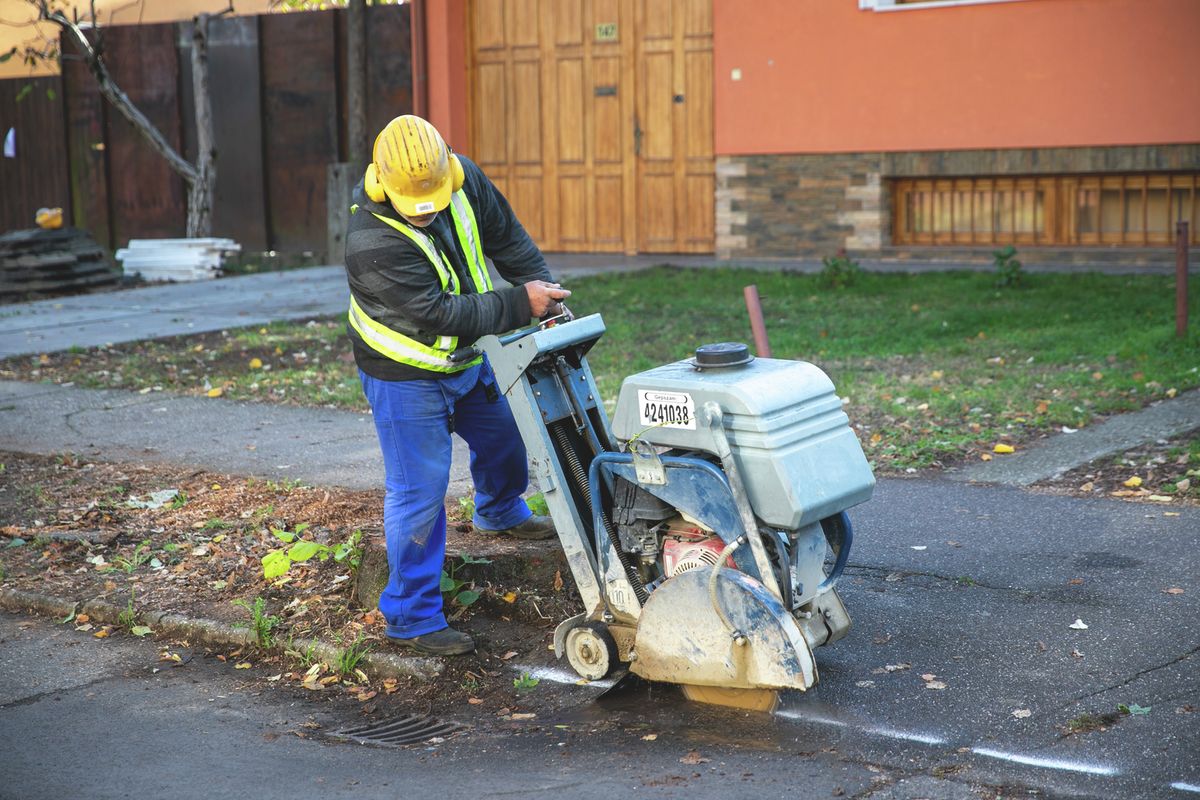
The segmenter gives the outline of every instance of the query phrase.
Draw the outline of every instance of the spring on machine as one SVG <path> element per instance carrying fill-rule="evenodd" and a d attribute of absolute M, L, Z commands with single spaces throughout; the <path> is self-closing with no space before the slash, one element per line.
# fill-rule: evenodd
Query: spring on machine
<path fill-rule="evenodd" d="M 551 432 L 557 442 L 560 451 L 565 458 L 569 467 L 569 474 L 587 506 L 589 516 L 593 505 L 593 500 L 586 472 L 569 438 L 563 421 L 549 424 Z M 601 508 L 600 515 L 601 521 L 623 567 L 626 575 L 640 603 L 645 604 L 649 595 L 629 555 L 621 550 L 612 524 L 607 513 Z"/>

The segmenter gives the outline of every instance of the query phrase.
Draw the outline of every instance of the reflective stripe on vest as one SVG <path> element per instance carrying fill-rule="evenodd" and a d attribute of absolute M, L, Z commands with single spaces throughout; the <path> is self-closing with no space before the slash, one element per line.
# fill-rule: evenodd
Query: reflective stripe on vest
<path fill-rule="evenodd" d="M 352 294 L 348 319 L 351 325 L 367 345 L 389 359 L 422 369 L 442 373 L 457 372 L 481 362 L 481 357 L 464 363 L 451 363 L 447 357 L 457 348 L 458 338 L 453 336 L 439 336 L 434 345 L 426 345 L 386 326 L 367 315 Z M 466 255 L 473 284 L 478 292 L 483 293 L 492 289 L 479 241 L 476 217 L 462 190 L 453 194 L 451 200 L 453 218 L 460 245 Z M 431 238 L 421 230 L 385 216 L 371 212 L 374 216 L 410 239 L 426 256 L 438 275 L 442 291 L 460 295 L 460 285 L 447 258 L 439 251 Z"/>
<path fill-rule="evenodd" d="M 429 371 L 444 373 L 458 372 L 482 361 L 480 357 L 465 363 L 452 363 L 447 359 L 457 341 L 457 337 L 439 337 L 438 346 L 449 340 L 450 346 L 446 348 L 432 347 L 399 333 L 370 318 L 361 308 L 352 294 L 348 318 L 351 325 L 368 346 L 391 360 Z"/>
<path fill-rule="evenodd" d="M 451 208 L 461 248 L 466 256 L 476 291 L 480 293 L 491 291 L 493 287 L 480 244 L 477 222 L 472 208 L 466 198 L 465 192 L 461 190 L 451 196 Z"/>

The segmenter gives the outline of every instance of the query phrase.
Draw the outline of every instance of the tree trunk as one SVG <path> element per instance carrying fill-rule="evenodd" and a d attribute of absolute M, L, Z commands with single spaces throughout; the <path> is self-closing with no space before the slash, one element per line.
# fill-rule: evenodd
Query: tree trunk
<path fill-rule="evenodd" d="M 365 20 L 366 12 L 365 0 L 348 0 L 347 47 L 348 72 L 347 79 L 348 146 L 347 151 L 347 161 L 356 169 L 364 168 L 369 157 L 366 112 L 366 72 L 367 68 Z"/>
<path fill-rule="evenodd" d="M 191 54 L 193 90 L 197 131 L 197 154 L 196 177 L 190 186 L 187 219 L 187 237 L 209 237 L 212 232 L 212 215 L 216 174 L 216 152 L 214 146 L 212 108 L 209 87 L 208 54 L 207 50 L 209 15 L 201 12 L 194 20 Z"/>

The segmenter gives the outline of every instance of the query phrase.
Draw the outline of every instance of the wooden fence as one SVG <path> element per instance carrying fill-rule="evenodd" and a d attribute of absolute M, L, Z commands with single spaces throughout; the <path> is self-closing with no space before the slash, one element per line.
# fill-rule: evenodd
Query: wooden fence
<path fill-rule="evenodd" d="M 345 10 L 212 19 L 210 23 L 210 82 L 218 156 L 213 235 L 237 240 L 245 250 L 326 253 L 328 165 L 346 159 L 346 58 L 344 43 Z M 83 61 L 67 56 L 60 76 L 0 81 L 0 139 L 15 129 L 16 158 L 0 157 L 0 232 L 32 227 L 37 208 L 63 206 L 68 223 L 88 230 L 98 242 L 114 251 L 133 238 L 184 236 L 187 188 L 133 128 L 101 96 Z M 104 28 L 105 57 L 115 81 L 189 160 L 195 157 L 189 22 Z M 391 117 L 412 111 L 409 5 L 372 6 L 367 9 L 368 53 L 367 98 L 368 131 L 378 131 Z"/>

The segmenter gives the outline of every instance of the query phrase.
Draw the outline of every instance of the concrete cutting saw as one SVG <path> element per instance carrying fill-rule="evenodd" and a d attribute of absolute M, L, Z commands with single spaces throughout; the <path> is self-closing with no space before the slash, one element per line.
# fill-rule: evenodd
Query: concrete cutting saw
<path fill-rule="evenodd" d="M 810 363 L 753 357 L 744 344 L 726 343 L 698 347 L 694 357 L 625 378 L 611 425 L 585 356 L 606 331 L 600 314 L 481 339 L 463 358 L 485 352 L 509 401 L 558 533 L 568 564 L 587 612 L 563 621 L 555 631 L 554 647 L 585 680 L 600 680 L 625 669 L 646 680 L 680 684 L 689 699 L 761 710 L 773 710 L 780 689 L 808 690 L 819 679 L 812 649 L 843 638 L 852 622 L 836 590 L 853 541 L 846 510 L 871 498 L 875 479 L 828 376 Z"/>

